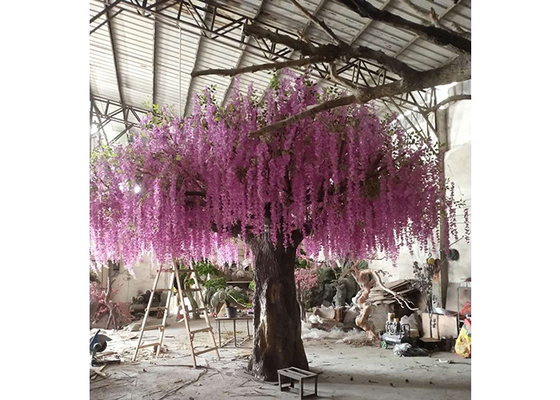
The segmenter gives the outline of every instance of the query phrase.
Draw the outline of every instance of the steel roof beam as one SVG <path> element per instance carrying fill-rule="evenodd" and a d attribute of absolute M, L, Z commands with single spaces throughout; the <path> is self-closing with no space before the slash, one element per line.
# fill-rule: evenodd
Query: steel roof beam
<path fill-rule="evenodd" d="M 105 25 L 108 21 L 109 20 L 114 18 L 118 15 L 124 11 L 124 9 L 119 9 L 118 11 L 114 13 L 107 19 L 106 19 L 93 29 L 90 31 L 90 35 L 97 31 L 100 28 Z"/>
<path fill-rule="evenodd" d="M 231 77 L 230 81 L 222 99 L 221 106 L 224 106 L 229 96 L 235 77 Z M 243 44 L 241 48 L 242 51 L 237 60 L 235 68 L 240 68 L 241 65 L 246 54 L 245 50 L 247 46 L 246 44 Z M 253 20 L 257 20 L 261 13 L 264 7 L 266 0 L 261 0 L 260 6 Z M 247 37 L 247 43 L 252 39 Z M 243 37 L 242 40 L 246 38 Z"/>
<path fill-rule="evenodd" d="M 194 27 L 198 29 L 198 32 L 186 29 L 184 30 L 187 32 L 196 35 L 204 35 L 208 38 L 214 40 L 219 38 L 216 36 L 237 44 L 228 43 L 221 41 L 219 42 L 235 49 L 239 49 L 238 44 L 245 44 L 240 39 L 229 37 L 220 32 L 213 32 L 208 29 L 203 27 L 200 23 L 194 24 L 190 22 L 173 17 L 167 14 L 159 13 L 160 16 L 165 19 L 172 20 L 173 23 L 169 22 L 159 21 L 160 24 L 164 24 L 168 26 L 176 27 L 178 23 L 180 23 L 190 27 Z M 274 60 L 280 58 L 287 60 L 291 59 L 285 55 L 287 49 L 276 52 L 266 44 L 267 49 L 263 49 L 256 40 L 257 46 L 246 42 L 246 48 L 252 48 L 263 51 L 269 57 L 265 57 Z M 243 16 L 238 13 L 236 13 L 244 18 L 246 22 L 257 22 L 248 16 Z M 294 35 L 293 33 L 280 29 L 271 27 L 274 29 L 285 34 Z M 219 17 L 230 21 L 235 21 L 231 18 L 223 15 L 218 15 Z M 126 4 L 131 5 L 130 1 L 122 0 L 122 7 Z M 258 23 L 266 27 L 271 28 L 270 25 L 260 22 Z M 144 9 L 140 6 L 134 5 L 135 9 Z M 125 11 L 134 12 L 133 10 L 127 9 Z M 210 38 L 208 34 L 213 34 L 217 36 L 211 35 Z M 320 75 L 315 77 L 320 79 Z M 212 5 L 217 10 L 218 8 Z M 207 11 L 207 9 L 203 9 L 202 10 Z M 144 16 L 149 18 L 150 16 Z"/>
<path fill-rule="evenodd" d="M 120 113 L 132 113 L 136 120 L 137 121 L 126 121 L 128 129 L 135 127 L 139 128 L 141 119 L 140 114 L 145 115 L 150 111 L 144 109 L 132 106 L 124 106 L 117 101 L 108 99 L 95 95 L 90 95 L 90 101 L 95 111 L 95 113 L 98 118 L 99 123 L 97 131 L 92 134 L 93 136 L 112 121 L 120 123 L 125 123 L 124 119 L 121 119 L 117 117 Z M 95 102 L 103 103 L 105 106 L 105 112 L 100 111 Z M 116 109 L 109 113 L 108 110 L 110 106 L 117 107 Z"/>
<path fill-rule="evenodd" d="M 106 14 L 107 22 L 111 45 L 116 75 L 117 82 L 120 101 L 123 107 L 123 115 L 125 122 L 125 128 L 128 124 L 127 119 L 126 103 L 124 98 L 123 89 L 122 79 L 120 70 L 115 37 L 114 28 L 112 25 L 110 16 L 111 10 L 111 5 L 115 5 L 115 2 L 109 5 L 105 4 L 106 10 Z M 117 0 L 116 3 L 121 1 Z"/>
<path fill-rule="evenodd" d="M 200 52 L 203 45 L 203 38 L 207 37 L 207 33 L 201 28 L 201 29 L 196 51 L 195 60 L 193 66 L 193 70 L 196 70 L 200 57 Z M 194 83 L 196 78 L 191 77 L 189 84 L 183 113 L 183 117 L 185 117 L 189 106 L 191 101 L 192 94 L 194 87 Z M 201 18 L 201 22 L 204 27 L 208 30 L 208 25 L 206 22 L 210 15 L 206 10 L 203 19 L 195 8 L 195 10 L 197 15 Z M 216 7 L 213 7 L 212 15 L 215 15 L 216 11 Z M 191 5 L 194 9 L 194 5 L 189 1 L 190 7 Z M 190 12 L 190 8 L 187 4 L 187 7 Z M 213 39 L 212 38 L 211 34 L 209 38 Z M 191 15 L 194 17 L 191 11 Z"/>
<path fill-rule="evenodd" d="M 407 49 L 411 46 L 418 40 L 421 38 L 419 35 L 414 35 L 416 36 L 400 49 L 397 52 L 393 57 L 396 58 L 400 55 Z M 456 0 L 453 5 L 452 5 L 448 8 L 438 17 L 440 21 L 440 23 L 442 18 L 443 18 L 456 7 L 460 4 L 461 4 L 462 0 Z M 451 58 L 456 58 L 456 55 Z"/>
<path fill-rule="evenodd" d="M 153 64 L 152 77 L 153 81 L 152 84 L 152 104 L 158 104 L 157 101 L 157 66 L 158 50 L 157 52 L 158 46 L 158 18 L 157 11 L 159 11 L 159 3 L 156 7 L 156 13 L 154 16 L 153 42 Z"/>
<path fill-rule="evenodd" d="M 277 51 L 269 46 L 264 50 L 256 40 L 256 45 L 252 44 L 251 41 L 244 42 L 244 38 L 231 37 L 219 31 L 220 28 L 213 30 L 209 29 L 206 20 L 210 12 L 221 19 L 239 24 L 240 29 L 242 20 L 253 23 L 257 22 L 254 16 L 243 15 L 239 11 L 232 10 L 222 6 L 218 6 L 212 2 L 202 0 L 206 5 L 206 7 L 194 6 L 191 1 L 186 2 L 180 1 L 179 13 L 175 16 L 154 9 L 152 4 L 149 9 L 129 0 L 122 0 L 117 8 L 125 9 L 126 11 L 136 13 L 140 10 L 149 11 L 151 15 L 144 15 L 144 17 L 151 18 L 155 18 L 155 14 L 161 17 L 158 23 L 170 26 L 176 27 L 180 24 L 197 28 L 197 31 L 185 29 L 186 32 L 200 36 L 197 48 L 197 56 L 193 70 L 196 70 L 196 66 L 200 55 L 200 46 L 203 36 L 213 40 L 217 40 L 221 43 L 238 50 L 240 43 L 245 53 L 251 49 L 259 49 L 263 51 L 269 58 L 291 60 L 290 56 L 286 54 L 290 50 L 287 48 Z M 320 65 L 311 65 L 311 76 L 318 80 L 325 76 Z M 181 17 L 181 11 L 183 6 L 192 7 L 194 11 L 189 9 L 190 14 L 195 19 L 194 23 L 188 21 Z M 185 101 L 184 115 L 186 115 L 186 111 L 191 100 L 194 79 L 191 79 L 186 102 Z M 293 36 L 294 34 L 285 30 L 273 27 L 266 23 L 258 22 L 261 25 Z M 200 15 L 197 10 L 205 11 L 205 18 L 199 22 L 195 18 Z M 382 72 L 383 77 L 390 81 L 396 80 L 394 77 L 386 76 L 386 72 Z M 382 67 L 367 61 L 367 64 L 384 71 Z M 225 15 L 219 10 L 227 10 L 231 15 Z M 360 64 L 358 63 L 353 66 L 354 69 Z M 326 1 L 319 4 L 324 5 Z M 128 8 L 132 5 L 133 9 Z M 365 62 L 365 60 L 359 60 Z"/>
<path fill-rule="evenodd" d="M 102 16 L 114 7 L 119 4 L 122 0 L 116 0 L 111 4 L 107 6 L 101 11 L 93 17 L 91 18 L 89 22 L 90 24 L 92 23 L 100 17 Z"/>

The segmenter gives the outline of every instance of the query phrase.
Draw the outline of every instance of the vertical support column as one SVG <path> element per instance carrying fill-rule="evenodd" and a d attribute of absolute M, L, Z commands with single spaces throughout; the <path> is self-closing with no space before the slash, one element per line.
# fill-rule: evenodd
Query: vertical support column
<path fill-rule="evenodd" d="M 446 304 L 448 284 L 448 265 L 449 265 L 445 248 L 449 242 L 448 225 L 440 222 L 440 264 L 439 281 L 437 287 L 438 291 L 436 295 L 438 306 L 445 308 Z M 440 109 L 436 110 L 436 134 L 441 145 L 439 149 L 441 164 L 442 162 L 442 184 L 445 185 L 446 174 L 445 161 L 445 155 L 449 148 L 449 141 L 447 125 L 447 116 L 448 118 L 447 108 Z M 443 195 L 445 197 L 445 191 Z"/>

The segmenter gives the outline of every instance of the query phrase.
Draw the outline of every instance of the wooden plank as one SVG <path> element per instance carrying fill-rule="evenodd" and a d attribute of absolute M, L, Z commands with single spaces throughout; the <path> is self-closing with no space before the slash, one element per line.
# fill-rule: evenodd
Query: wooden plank
<path fill-rule="evenodd" d="M 217 349 L 217 345 L 216 347 L 211 347 L 207 349 L 202 350 L 198 352 L 195 352 L 195 355 L 198 356 L 198 355 L 203 354 L 207 352 L 213 351 Z"/>
<path fill-rule="evenodd" d="M 159 346 L 159 343 L 157 342 L 153 342 L 155 343 L 149 343 L 140 345 L 139 348 L 144 348 L 148 347 Z"/>
<path fill-rule="evenodd" d="M 160 324 L 156 325 L 146 326 L 144 329 L 144 331 L 146 331 L 160 329 L 164 328 L 164 325 Z"/>
<path fill-rule="evenodd" d="M 207 331 L 212 330 L 212 327 L 204 327 L 206 328 L 201 328 L 193 330 L 190 331 L 191 334 L 195 334 L 200 332 L 204 332 Z"/>
<path fill-rule="evenodd" d="M 279 370 L 278 373 L 283 376 L 289 377 L 290 378 L 295 379 L 299 381 L 302 377 L 306 377 L 304 375 L 294 372 L 292 372 L 284 370 Z"/>
<path fill-rule="evenodd" d="M 310 377 L 314 376 L 318 375 L 317 374 L 310 371 L 305 370 L 295 367 L 289 367 L 288 369 L 292 370 L 296 370 L 295 371 L 306 375 Z"/>

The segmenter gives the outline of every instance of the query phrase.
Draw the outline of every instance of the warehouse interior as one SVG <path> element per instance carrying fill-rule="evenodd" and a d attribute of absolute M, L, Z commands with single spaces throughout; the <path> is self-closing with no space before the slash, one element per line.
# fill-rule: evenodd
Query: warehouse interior
<path fill-rule="evenodd" d="M 36 314 L 37 297 L 21 308 L 34 326 L 21 329 L 21 343 L 8 351 L 20 371 L 28 370 L 43 384 L 31 386 L 19 377 L 6 387 L 8 398 L 36 398 L 47 391 L 60 398 L 173 400 L 213 398 L 460 399 L 548 394 L 554 381 L 551 351 L 555 338 L 534 341 L 529 327 L 542 321 L 546 332 L 555 332 L 553 289 L 535 291 L 534 277 L 522 287 L 518 280 L 529 277 L 528 264 L 554 285 L 557 278 L 553 254 L 540 254 L 555 243 L 553 210 L 527 203 L 554 204 L 554 141 L 528 137 L 529 130 L 554 131 L 539 125 L 554 115 L 554 100 L 538 101 L 540 94 L 518 94 L 521 71 L 503 81 L 500 73 L 510 68 L 493 63 L 515 48 L 507 35 L 497 42 L 483 39 L 496 34 L 493 23 L 482 27 L 491 12 L 472 0 L 90 0 L 71 16 L 82 37 L 71 47 L 81 52 L 82 64 L 57 66 L 46 85 L 64 81 L 84 102 L 64 105 L 55 99 L 75 95 L 44 89 L 51 96 L 42 121 L 50 127 L 31 147 L 53 163 L 55 170 L 72 174 L 59 181 L 47 170 L 28 196 L 10 200 L 6 210 L 22 206 L 22 215 L 42 199 L 48 208 L 30 211 L 25 224 L 6 218 L 7 225 L 24 244 L 8 262 L 17 266 L 33 244 L 47 274 L 30 293 L 49 293 L 48 307 Z M 28 362 L 48 343 L 53 351 L 35 373 Z M 81 151 L 65 150 L 55 157 L 48 147 L 75 140 L 81 142 Z M 8 178 L 11 186 L 26 186 L 25 159 L 15 157 L 23 175 Z M 541 306 L 516 297 L 528 283 Z M 549 55 L 546 44 L 532 42 L 531 55 Z M 472 301 L 475 305 L 475 356 L 472 352 Z M 47 23 L 60 38 L 71 36 L 64 28 Z M 54 58 L 58 50 L 41 46 L 41 55 Z M 510 6 L 501 6 L 497 14 L 508 20 Z M 517 127 L 523 130 L 521 141 L 509 134 Z M 63 112 L 68 122 L 48 123 Z M 77 130 L 70 117 L 82 122 Z M 26 353 L 36 341 L 39 348 Z M 21 104 L 29 99 L 13 96 Z"/>

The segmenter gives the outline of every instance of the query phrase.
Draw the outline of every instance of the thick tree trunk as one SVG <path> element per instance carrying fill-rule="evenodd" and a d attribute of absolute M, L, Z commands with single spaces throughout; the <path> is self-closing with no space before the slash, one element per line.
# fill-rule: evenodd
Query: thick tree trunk
<path fill-rule="evenodd" d="M 248 368 L 257 377 L 266 380 L 273 381 L 277 379 L 277 370 L 292 366 L 307 370 L 308 364 L 301 337 L 301 330 L 300 309 L 297 301 L 294 272 L 297 245 L 302 240 L 294 241 L 294 245 L 284 249 L 281 244 L 274 246 L 268 234 L 264 234 L 249 241 L 254 257 L 255 282 L 254 305 L 254 340 L 253 353 Z"/>

